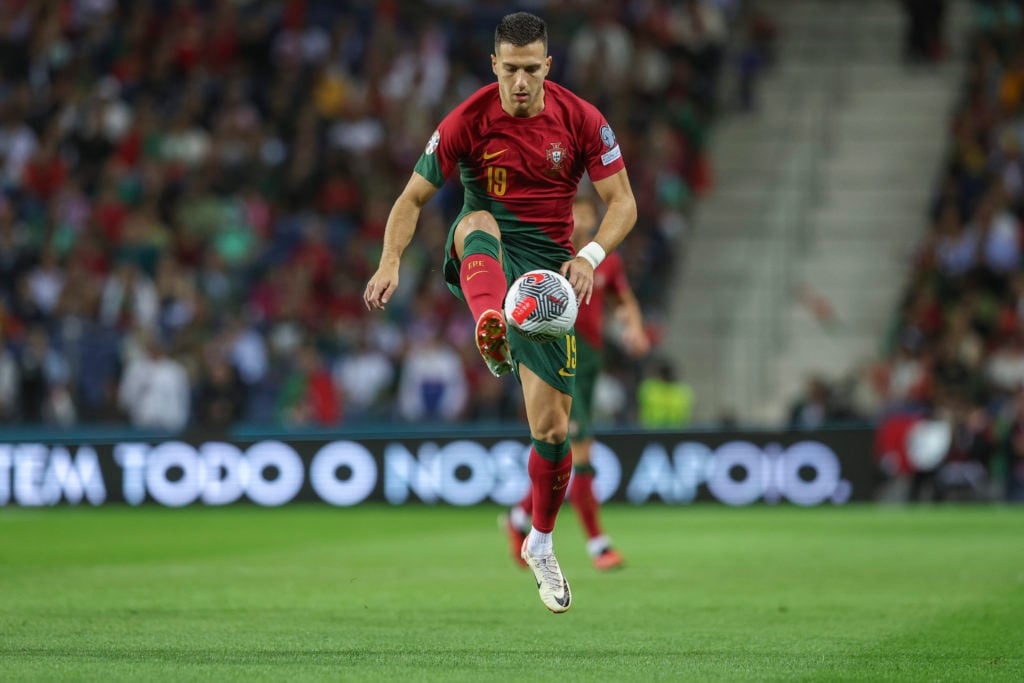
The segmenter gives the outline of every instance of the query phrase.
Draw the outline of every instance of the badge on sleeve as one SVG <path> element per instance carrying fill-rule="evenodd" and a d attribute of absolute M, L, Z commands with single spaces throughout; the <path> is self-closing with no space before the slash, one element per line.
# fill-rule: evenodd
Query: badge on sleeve
<path fill-rule="evenodd" d="M 616 141 L 615 135 L 609 125 L 603 125 L 600 130 L 600 135 L 602 142 L 607 149 L 605 153 L 601 155 L 601 160 L 603 165 L 607 166 L 621 157 L 621 150 Z"/>
<path fill-rule="evenodd" d="M 425 154 L 429 155 L 433 154 L 436 150 L 439 144 L 440 138 L 439 130 L 435 130 L 428 142 L 425 148 Z"/>

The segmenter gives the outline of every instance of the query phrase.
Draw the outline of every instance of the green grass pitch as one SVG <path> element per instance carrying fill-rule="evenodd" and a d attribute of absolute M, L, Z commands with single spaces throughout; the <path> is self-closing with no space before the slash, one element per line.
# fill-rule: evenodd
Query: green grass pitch
<path fill-rule="evenodd" d="M 743 509 L 701 505 L 683 508 L 610 506 L 603 517 L 630 565 L 616 574 L 600 574 L 589 566 L 574 513 L 565 510 L 556 533 L 556 549 L 574 593 L 574 607 L 562 616 L 545 611 L 528 574 L 513 566 L 496 523 L 498 508 L 296 506 L 272 510 L 243 506 L 218 509 L 0 509 L 0 680 L 24 680 L 391 680 L 485 681 L 496 680 L 896 680 L 931 681 L 1024 680 L 1024 509 L 1003 507 L 831 508 L 758 507 Z"/>

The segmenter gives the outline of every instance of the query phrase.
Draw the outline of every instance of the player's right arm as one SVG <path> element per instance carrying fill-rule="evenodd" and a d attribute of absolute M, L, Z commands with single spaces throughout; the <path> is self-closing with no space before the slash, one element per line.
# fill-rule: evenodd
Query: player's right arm
<path fill-rule="evenodd" d="M 387 220 L 380 263 L 376 272 L 368 282 L 364 295 L 364 301 L 369 311 L 375 308 L 382 310 L 398 286 L 400 258 L 413 237 L 420 213 L 423 207 L 435 194 L 456 167 L 458 160 L 465 156 L 469 148 L 469 140 L 464 113 L 468 105 L 474 98 L 469 99 L 447 115 L 430 138 L 406 186 L 394 204 Z"/>
<path fill-rule="evenodd" d="M 437 187 L 417 172 L 414 172 L 402 192 L 393 205 L 386 224 L 382 251 L 378 269 L 370 279 L 364 292 L 364 301 L 368 310 L 383 309 L 397 288 L 399 280 L 400 258 L 413 237 L 421 210 L 437 191 Z"/>

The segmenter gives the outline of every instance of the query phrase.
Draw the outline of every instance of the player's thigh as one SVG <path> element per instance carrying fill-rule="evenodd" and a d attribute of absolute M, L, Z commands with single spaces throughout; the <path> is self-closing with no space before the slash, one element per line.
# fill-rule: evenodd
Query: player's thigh
<path fill-rule="evenodd" d="M 570 395 L 563 392 L 553 386 L 543 377 L 534 371 L 527 365 L 520 363 L 518 372 L 522 386 L 527 417 L 532 437 L 537 440 L 552 443 L 562 443 L 568 438 L 568 425 L 572 399 Z"/>
<path fill-rule="evenodd" d="M 548 343 L 539 343 L 528 340 L 512 328 L 509 332 L 508 339 L 517 377 L 520 364 L 527 367 L 544 381 L 556 390 L 569 396 L 574 396 L 576 384 L 576 335 L 571 331 L 558 340 Z"/>

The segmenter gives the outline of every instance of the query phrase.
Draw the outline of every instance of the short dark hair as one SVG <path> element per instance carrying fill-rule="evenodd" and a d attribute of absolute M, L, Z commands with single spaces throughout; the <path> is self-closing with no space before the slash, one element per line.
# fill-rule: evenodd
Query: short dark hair
<path fill-rule="evenodd" d="M 498 51 L 498 46 L 502 43 L 508 43 L 517 47 L 523 47 L 539 40 L 543 43 L 546 54 L 548 45 L 547 30 L 546 23 L 539 17 L 527 12 L 517 12 L 503 17 L 496 28 L 495 33 L 495 55 Z"/>

